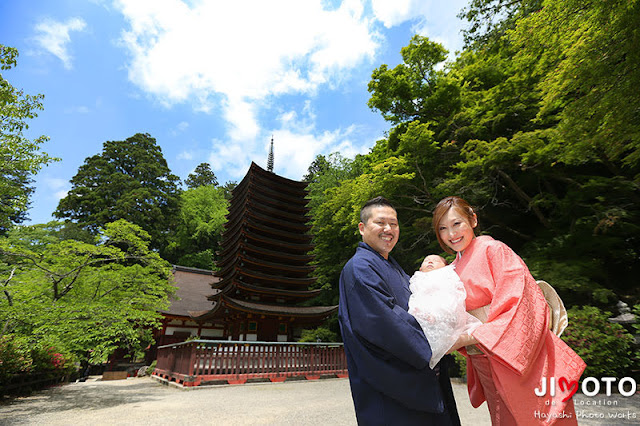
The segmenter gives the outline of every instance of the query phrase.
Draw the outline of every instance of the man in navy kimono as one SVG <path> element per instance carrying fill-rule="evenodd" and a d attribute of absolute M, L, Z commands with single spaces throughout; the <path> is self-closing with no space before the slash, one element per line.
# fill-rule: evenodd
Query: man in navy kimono
<path fill-rule="evenodd" d="M 442 361 L 433 371 L 428 366 L 432 350 L 419 324 L 408 312 L 409 277 L 389 254 L 399 239 L 399 227 L 395 208 L 381 196 L 367 202 L 361 210 L 359 229 L 363 239 L 354 255 L 345 266 L 340 277 L 339 319 L 348 366 L 351 391 L 359 425 L 459 425 L 460 423 L 447 370 Z"/>

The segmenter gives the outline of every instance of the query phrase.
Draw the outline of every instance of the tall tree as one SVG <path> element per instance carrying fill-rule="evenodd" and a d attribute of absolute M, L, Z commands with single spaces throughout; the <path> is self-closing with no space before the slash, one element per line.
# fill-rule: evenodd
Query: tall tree
<path fill-rule="evenodd" d="M 225 199 L 230 200 L 232 196 L 232 192 L 238 184 L 237 181 L 228 181 L 223 185 L 221 187 L 223 190 Z"/>
<path fill-rule="evenodd" d="M 35 118 L 38 110 L 43 110 L 42 103 L 43 95 L 25 95 L 22 91 L 15 88 L 0 74 L 0 234 L 4 234 L 14 224 L 22 223 L 27 217 L 29 198 L 33 191 L 32 182 L 32 175 L 36 174 L 43 166 L 58 160 L 39 150 L 40 146 L 49 139 L 45 136 L 41 136 L 33 140 L 26 138 L 23 133 L 28 127 L 27 120 Z M 18 55 L 18 50 L 0 44 L 0 70 L 8 70 L 15 66 Z"/>
<path fill-rule="evenodd" d="M 155 139 L 148 134 L 139 133 L 123 141 L 108 141 L 104 143 L 102 153 L 89 157 L 71 180 L 72 188 L 66 197 L 61 200 L 54 214 L 57 218 L 67 218 L 95 232 L 107 223 L 113 222 L 119 219 L 124 219 L 141 227 L 150 234 L 152 247 L 163 250 L 167 243 L 167 235 L 173 228 L 179 207 L 179 199 L 180 191 L 178 187 L 179 178 L 172 174 Z"/>
<path fill-rule="evenodd" d="M 201 186 L 210 185 L 217 186 L 218 182 L 216 177 L 209 164 L 210 163 L 200 163 L 196 168 L 193 173 L 189 174 L 185 182 L 188 188 L 192 189 Z"/>
<path fill-rule="evenodd" d="M 401 48 L 401 54 L 404 62 L 391 69 L 385 64 L 373 71 L 371 80 L 368 86 L 371 96 L 368 102 L 369 107 L 380 112 L 386 120 L 396 125 L 417 120 L 424 123 L 430 123 L 436 128 L 459 107 L 459 86 L 456 81 L 446 77 L 444 72 L 436 69 L 437 65 L 446 59 L 447 52 L 441 44 L 432 41 L 425 37 L 416 35 L 411 40 L 408 46 Z"/>
<path fill-rule="evenodd" d="M 470 25 L 464 32 L 464 36 L 467 47 L 480 47 L 495 46 L 505 35 L 508 30 L 513 29 L 518 20 L 541 8 L 542 0 L 471 0 L 458 16 L 467 20 Z"/>
<path fill-rule="evenodd" d="M 312 205 L 314 248 L 315 261 L 317 265 L 315 273 L 318 278 L 316 285 L 324 290 L 321 303 L 335 304 L 338 300 L 338 279 L 342 268 L 348 259 L 352 256 L 356 246 L 361 239 L 358 229 L 359 213 L 362 205 L 368 200 L 380 194 L 392 199 L 409 182 L 413 179 L 414 175 L 407 172 L 405 160 L 391 157 L 369 167 L 365 165 L 363 172 L 354 177 L 347 178 L 352 167 L 361 165 L 341 161 L 339 156 L 335 156 L 330 163 L 323 166 L 325 177 L 319 176 L 316 169 L 315 176 L 316 184 L 323 185 L 325 179 L 331 180 L 340 175 L 345 176 L 336 186 L 324 189 L 321 194 L 314 191 L 314 183 L 310 183 L 312 197 L 320 197 Z M 312 166 L 313 170 L 323 161 L 316 158 L 316 166 Z"/>
<path fill-rule="evenodd" d="M 167 259 L 180 265 L 205 269 L 215 269 L 214 264 L 222 233 L 228 212 L 229 201 L 225 197 L 225 190 L 211 185 L 205 185 L 184 191 L 181 196 L 180 210 L 175 230 L 169 235 L 169 245 L 167 249 Z"/>
<path fill-rule="evenodd" d="M 440 196 L 461 195 L 476 206 L 484 231 L 508 243 L 524 256 L 535 275 L 553 282 L 569 304 L 606 303 L 619 296 L 634 304 L 640 295 L 630 283 L 640 271 L 638 259 L 640 209 L 638 148 L 639 98 L 632 89 L 638 78 L 638 0 L 607 3 L 572 1 L 563 2 L 480 0 L 472 2 L 478 13 L 496 13 L 497 23 L 488 38 L 470 44 L 454 63 L 424 78 L 417 71 L 442 57 L 427 39 L 414 37 L 403 51 L 404 63 L 391 70 L 384 65 L 374 71 L 369 88 L 372 94 L 369 104 L 393 124 L 386 141 L 377 144 L 365 160 L 373 166 L 393 157 L 402 159 L 415 178 L 398 192 L 385 192 L 398 203 L 400 216 L 406 220 L 396 254 L 408 261 L 426 248 L 439 250 L 430 237 L 430 212 Z M 445 97 L 438 97 L 439 87 L 456 88 Z"/>
<path fill-rule="evenodd" d="M 542 106 L 538 120 L 550 116 L 559 122 L 557 137 L 562 138 L 562 145 L 571 145 L 572 149 L 562 159 L 573 164 L 591 160 L 602 164 L 614 173 L 634 177 L 640 165 L 640 96 L 635 95 L 640 77 L 640 30 L 640 0 L 615 0 L 604 2 L 589 0 L 570 0 L 561 2 L 545 1 L 539 12 L 519 21 L 517 28 L 510 37 L 518 52 L 516 59 L 520 67 L 543 76 L 539 84 L 542 100 Z"/>
<path fill-rule="evenodd" d="M 31 227 L 17 227 L 5 238 L 0 238 L 0 280 L 3 292 L 0 298 L 0 319 L 1 333 L 26 336 L 35 342 L 44 340 L 66 349 L 83 358 L 90 349 L 94 362 L 102 362 L 118 347 L 139 351 L 149 344 L 149 328 L 159 325 L 159 311 L 168 305 L 168 297 L 175 290 L 170 281 L 170 265 L 149 248 L 149 234 L 137 226 L 122 220 L 106 225 L 92 244 L 73 240 L 61 240 L 61 235 L 56 230 L 60 224 Z"/>

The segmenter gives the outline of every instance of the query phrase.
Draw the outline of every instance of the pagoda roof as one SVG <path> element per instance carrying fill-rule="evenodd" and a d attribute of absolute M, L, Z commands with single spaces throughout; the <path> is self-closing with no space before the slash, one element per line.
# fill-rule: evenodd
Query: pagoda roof
<path fill-rule="evenodd" d="M 272 188 L 272 183 L 260 178 L 255 178 L 248 181 L 243 181 L 242 185 L 238 191 L 234 192 L 233 199 L 239 204 L 248 198 L 253 198 L 257 196 L 262 202 L 273 205 L 293 213 L 306 213 L 310 211 L 306 197 L 307 191 L 300 191 L 296 194 L 289 194 L 277 191 Z"/>
<path fill-rule="evenodd" d="M 271 216 L 276 216 L 278 219 L 286 221 L 287 223 L 292 222 L 298 224 L 306 224 L 311 219 L 303 213 L 293 213 L 289 212 L 284 209 L 277 206 L 271 207 L 265 203 L 263 203 L 256 199 L 258 197 L 252 197 L 240 202 L 231 202 L 228 213 L 226 217 L 230 219 L 248 211 L 254 211 Z"/>
<path fill-rule="evenodd" d="M 309 234 L 297 232 L 291 232 L 270 226 L 257 220 L 252 217 L 254 215 L 249 212 L 248 216 L 242 221 L 237 221 L 229 228 L 222 233 L 222 238 L 232 239 L 242 226 L 261 232 L 266 233 L 288 240 L 297 240 L 302 243 L 310 243 L 313 237 Z"/>
<path fill-rule="evenodd" d="M 307 307 L 301 306 L 288 306 L 245 301 L 229 297 L 229 296 L 222 294 L 215 303 L 214 308 L 198 319 L 203 319 L 215 316 L 219 312 L 226 307 L 230 309 L 247 313 L 262 315 L 279 316 L 287 316 L 299 318 L 325 318 L 334 312 L 338 309 L 338 305 L 330 306 L 311 306 Z"/>
<path fill-rule="evenodd" d="M 222 294 L 230 294 L 239 288 L 240 289 L 247 290 L 252 293 L 257 293 L 266 294 L 274 296 L 294 297 L 296 298 L 307 299 L 319 295 L 322 289 L 306 290 L 294 290 L 261 286 L 259 285 L 247 283 L 241 280 L 236 280 L 233 282 L 229 283 L 216 294 L 209 296 L 208 300 L 214 301 Z"/>
<path fill-rule="evenodd" d="M 286 286 L 309 286 L 317 281 L 317 277 L 299 278 L 287 277 L 263 273 L 254 271 L 245 268 L 237 267 L 228 275 L 221 278 L 223 279 L 216 283 L 212 283 L 212 288 L 221 288 L 225 287 L 236 280 L 243 279 L 240 277 L 247 277 L 254 280 L 266 281 Z"/>
<path fill-rule="evenodd" d="M 268 171 L 259 166 L 254 162 L 252 162 L 249 168 L 249 170 L 243 181 L 248 178 L 252 176 L 258 176 L 264 178 L 268 181 L 282 186 L 284 188 L 288 188 L 293 190 L 302 191 L 306 191 L 308 183 L 303 181 L 298 181 L 287 178 Z"/>
<path fill-rule="evenodd" d="M 231 261 L 223 269 L 216 273 L 216 276 L 220 277 L 224 277 L 228 275 L 232 272 L 232 269 L 242 261 L 263 268 L 268 268 L 280 271 L 285 271 L 298 274 L 306 275 L 311 272 L 313 272 L 315 268 L 312 266 L 307 264 L 301 265 L 292 265 L 288 263 L 281 263 L 271 262 L 245 254 L 239 254 L 236 258 L 230 257 Z"/>
<path fill-rule="evenodd" d="M 224 268 L 226 264 L 235 260 L 233 256 L 226 256 L 226 254 L 235 250 L 239 252 L 244 252 L 256 254 L 260 256 L 267 256 L 271 258 L 276 258 L 298 263 L 306 263 L 314 259 L 316 256 L 309 254 L 297 254 L 281 252 L 275 252 L 269 249 L 251 244 L 240 240 L 235 246 L 229 247 L 219 254 L 225 256 L 224 258 L 217 262 L 217 267 Z M 220 275 L 216 273 L 216 277 Z"/>
<path fill-rule="evenodd" d="M 239 245 L 245 242 L 250 242 L 255 246 L 261 247 L 259 246 L 266 244 L 269 248 L 269 253 L 282 253 L 282 250 L 293 253 L 305 253 L 313 249 L 314 245 L 310 244 L 302 244 L 273 239 L 243 230 L 240 230 L 232 240 L 223 241 L 222 244 L 225 249 L 219 253 L 222 258 L 226 258 L 228 254 L 235 252 Z"/>
<path fill-rule="evenodd" d="M 243 214 L 233 215 L 229 214 L 226 216 L 228 220 L 226 227 L 228 229 L 235 227 L 238 223 L 242 223 L 249 217 L 255 218 L 260 223 L 267 223 L 275 227 L 281 228 L 284 230 L 295 231 L 305 233 L 309 231 L 312 227 L 310 223 L 301 221 L 295 222 L 285 220 L 274 217 L 268 214 L 264 214 L 257 211 L 244 209 Z"/>

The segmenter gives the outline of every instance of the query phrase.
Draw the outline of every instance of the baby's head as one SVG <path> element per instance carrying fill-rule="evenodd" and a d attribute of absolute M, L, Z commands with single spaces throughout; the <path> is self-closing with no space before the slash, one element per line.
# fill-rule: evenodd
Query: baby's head
<path fill-rule="evenodd" d="M 428 272 L 446 266 L 447 264 L 446 260 L 442 257 L 438 255 L 427 255 L 423 261 L 419 270 L 422 272 Z"/>

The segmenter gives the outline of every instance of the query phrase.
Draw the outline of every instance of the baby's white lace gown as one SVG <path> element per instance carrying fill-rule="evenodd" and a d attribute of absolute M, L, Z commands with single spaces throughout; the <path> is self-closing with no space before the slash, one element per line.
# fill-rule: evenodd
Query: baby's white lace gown
<path fill-rule="evenodd" d="M 409 313 L 414 316 L 424 331 L 432 351 L 432 355 L 429 365 L 432 370 L 461 334 L 470 333 L 482 322 L 466 312 L 465 304 L 466 294 L 463 284 L 455 272 L 453 265 L 446 266 L 429 272 L 416 271 L 410 280 L 410 289 L 412 293 L 409 299 Z"/>

